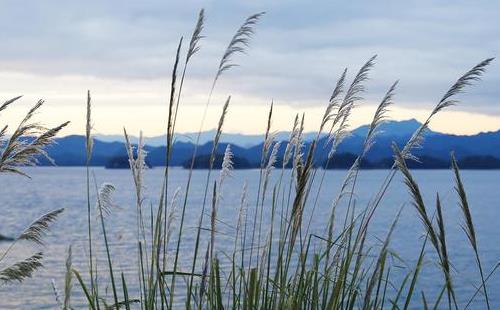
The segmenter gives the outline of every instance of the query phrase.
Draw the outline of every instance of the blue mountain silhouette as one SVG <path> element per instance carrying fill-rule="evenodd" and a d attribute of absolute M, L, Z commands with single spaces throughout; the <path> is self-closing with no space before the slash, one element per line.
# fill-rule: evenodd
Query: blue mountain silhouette
<path fill-rule="evenodd" d="M 500 168 L 500 131 L 479 133 L 474 135 L 457 135 L 440 133 L 428 130 L 425 135 L 425 139 L 422 148 L 416 149 L 413 153 L 422 159 L 421 166 L 413 166 L 424 168 L 446 168 L 449 164 L 450 153 L 454 152 L 456 157 L 461 160 L 472 168 Z M 393 154 L 391 146 L 394 143 L 401 147 L 406 143 L 413 133 L 422 124 L 414 119 L 402 121 L 388 121 L 381 125 L 373 146 L 365 158 L 365 168 L 384 168 L 390 165 L 391 159 Z M 57 143 L 48 148 L 48 153 L 59 166 L 80 166 L 85 165 L 85 136 L 72 135 L 55 139 Z M 368 125 L 364 125 L 353 130 L 350 135 L 338 146 L 337 166 L 333 168 L 346 168 L 360 152 L 368 129 Z M 126 156 L 125 143 L 118 141 L 102 141 L 95 138 L 91 165 L 104 166 L 114 158 Z M 236 141 L 230 145 L 236 158 L 245 163 L 245 168 L 258 166 L 261 159 L 262 143 L 249 146 L 244 135 L 238 135 L 239 139 L 228 138 Z M 170 166 L 186 166 L 186 161 L 190 161 L 194 148 L 194 143 L 182 139 L 174 143 Z M 165 146 L 152 146 L 146 145 L 146 149 L 149 162 L 152 166 L 165 166 Z M 325 163 L 330 147 L 327 136 L 322 136 L 318 142 L 318 146 L 315 156 L 315 166 L 321 166 Z M 213 144 L 209 140 L 198 147 L 198 155 L 202 157 L 210 154 Z M 282 141 L 278 155 L 284 154 L 288 133 L 281 133 L 277 139 Z M 227 142 L 221 142 L 217 149 L 217 153 L 222 154 L 226 148 Z M 310 142 L 307 138 L 304 147 L 305 153 L 309 148 Z M 41 160 L 42 165 L 48 165 L 49 161 Z M 253 135 L 250 140 L 255 141 L 257 135 Z M 203 163 L 196 166 L 203 169 Z M 242 141 L 242 145 L 238 145 L 237 141 Z M 204 132 L 205 137 L 211 132 Z M 307 137 L 314 136 L 308 133 Z M 345 162 L 342 166 L 339 162 Z"/>

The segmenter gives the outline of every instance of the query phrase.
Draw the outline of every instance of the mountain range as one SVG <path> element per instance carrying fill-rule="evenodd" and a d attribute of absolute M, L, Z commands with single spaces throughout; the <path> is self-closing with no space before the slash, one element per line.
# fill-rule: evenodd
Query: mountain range
<path fill-rule="evenodd" d="M 238 145 L 242 147 L 249 148 L 259 144 L 264 140 L 264 134 L 250 134 L 228 133 L 223 133 L 221 137 L 220 142 L 234 145 Z M 176 142 L 191 143 L 195 143 L 198 133 L 189 132 L 187 133 L 174 134 L 174 139 Z M 166 135 L 147 137 L 146 141 L 148 145 L 154 147 L 166 145 Z M 125 142 L 124 135 L 96 135 L 95 138 L 104 142 Z M 216 129 L 204 131 L 200 134 L 199 144 L 204 144 L 211 142 L 216 133 Z M 279 141 L 284 141 L 288 139 L 290 132 L 285 131 L 277 132 L 276 139 Z M 309 141 L 316 137 L 316 133 L 312 132 L 304 133 L 304 140 Z M 129 137 L 132 143 L 137 143 L 138 138 L 133 136 Z"/>
<path fill-rule="evenodd" d="M 425 135 L 425 140 L 422 148 L 416 149 L 413 153 L 421 159 L 420 163 L 413 163 L 409 166 L 416 168 L 449 168 L 450 153 L 454 152 L 464 168 L 500 168 L 500 131 L 479 133 L 474 135 L 457 135 L 441 133 L 429 130 Z M 393 142 L 402 147 L 421 124 L 415 119 L 401 121 L 388 121 L 381 125 L 373 146 L 363 161 L 363 168 L 386 168 L 391 166 L 393 153 L 391 146 Z M 259 166 L 264 135 L 223 134 L 217 149 L 218 154 L 223 154 L 227 144 L 231 144 L 231 149 L 235 155 L 235 168 L 252 168 Z M 48 153 L 58 166 L 80 166 L 85 165 L 85 136 L 72 135 L 55 139 L 56 143 L 47 148 Z M 91 165 L 98 166 L 120 167 L 126 157 L 126 151 L 122 138 L 117 136 L 97 136 L 94 140 L 94 145 Z M 329 168 L 348 168 L 360 152 L 368 129 L 368 124 L 354 129 L 348 137 L 339 145 L 336 158 Z M 190 161 L 194 148 L 195 134 L 177 134 L 173 148 L 170 166 L 186 166 Z M 166 149 L 164 145 L 165 137 L 145 138 L 148 164 L 152 166 L 164 166 Z M 201 134 L 196 168 L 204 168 L 213 145 L 211 138 L 216 133 L 212 131 L 206 131 Z M 317 166 L 324 166 L 329 150 L 328 139 L 324 134 L 319 140 L 314 160 Z M 311 141 L 316 134 L 308 132 L 305 136 L 304 152 L 307 152 Z M 277 141 L 286 142 L 289 136 L 289 132 L 280 132 L 277 136 Z M 281 158 L 285 151 L 286 143 L 281 143 L 277 158 Z M 41 165 L 49 165 L 48 161 L 42 160 Z"/>

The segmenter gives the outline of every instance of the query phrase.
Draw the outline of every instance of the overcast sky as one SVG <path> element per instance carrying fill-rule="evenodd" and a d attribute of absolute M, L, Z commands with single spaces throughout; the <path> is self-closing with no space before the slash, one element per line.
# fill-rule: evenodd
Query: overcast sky
<path fill-rule="evenodd" d="M 375 105 L 392 82 L 400 80 L 394 107 L 391 114 L 394 119 L 422 118 L 458 76 L 485 58 L 500 56 L 500 1 L 158 1 L 106 1 L 98 0 L 76 1 L 2 1 L 0 5 L 0 97 L 2 101 L 19 94 L 26 96 L 7 113 L 2 115 L 2 122 L 13 122 L 40 97 L 47 101 L 45 109 L 38 118 L 52 125 L 65 120 L 73 121 L 65 133 L 83 133 L 86 89 L 91 89 L 94 101 L 94 122 L 97 133 L 116 134 L 125 126 L 133 132 L 142 129 L 149 136 L 162 134 L 165 130 L 170 73 L 179 36 L 190 37 L 199 9 L 206 9 L 205 37 L 201 42 L 201 48 L 189 68 L 181 110 L 180 131 L 196 131 L 218 61 L 233 33 L 248 15 L 262 11 L 267 12 L 260 23 L 247 55 L 238 55 L 234 60 L 240 65 L 223 76 L 218 86 L 208 115 L 206 128 L 215 127 L 221 105 L 228 94 L 233 96 L 226 126 L 227 131 L 253 133 L 263 132 L 269 102 L 274 99 L 276 106 L 274 129 L 289 129 L 295 113 L 306 112 L 307 130 L 314 130 L 334 84 L 343 69 L 347 66 L 351 77 L 365 61 L 374 54 L 378 54 L 376 65 L 366 86 L 367 92 L 351 122 L 353 126 L 369 122 Z M 441 115 L 431 127 L 436 130 L 458 133 L 470 133 L 500 129 L 500 60 L 496 60 L 489 68 L 482 82 L 468 91 L 460 105 Z"/>

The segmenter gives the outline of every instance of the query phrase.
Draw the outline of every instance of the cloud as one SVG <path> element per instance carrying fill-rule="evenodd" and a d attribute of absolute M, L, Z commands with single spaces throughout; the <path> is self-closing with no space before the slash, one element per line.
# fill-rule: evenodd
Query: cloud
<path fill-rule="evenodd" d="M 84 91 L 98 81 L 107 86 L 97 88 L 109 91 L 102 104 L 111 106 L 117 103 L 110 99 L 128 95 L 131 87 L 137 97 L 142 94 L 149 105 L 155 105 L 166 92 L 169 77 L 176 45 L 181 35 L 189 37 L 199 9 L 206 8 L 207 19 L 202 48 L 189 69 L 187 85 L 189 104 L 204 104 L 204 99 L 219 58 L 231 36 L 246 16 L 263 10 L 268 12 L 259 26 L 248 56 L 238 56 L 237 61 L 242 65 L 222 80 L 217 92 L 223 95 L 236 94 L 248 102 L 268 102 L 272 99 L 291 107 L 317 107 L 323 104 L 344 67 L 348 67 L 351 77 L 372 54 L 378 54 L 377 64 L 367 85 L 366 101 L 375 104 L 394 80 L 399 79 L 400 84 L 395 103 L 405 109 L 423 109 L 431 107 L 458 76 L 486 57 L 497 56 L 500 50 L 500 30 L 497 19 L 500 3 L 493 1 L 458 1 L 437 4 L 433 1 L 367 1 L 363 2 L 305 1 L 155 1 L 65 1 L 27 1 L 22 7 L 17 1 L 4 1 L 0 13 L 0 42 L 0 84 L 11 86 L 7 89 L 0 87 L 0 94 L 21 93 L 42 96 L 61 90 L 74 103 L 80 94 L 78 87 Z M 471 90 L 457 110 L 500 116 L 500 65 L 497 60 L 489 69 L 482 83 Z M 72 86 L 68 89 L 60 88 L 63 80 Z M 34 84 L 13 85 L 13 80 Z M 29 75 L 29 79 L 18 79 L 20 74 Z M 123 101 L 133 105 L 135 100 Z"/>

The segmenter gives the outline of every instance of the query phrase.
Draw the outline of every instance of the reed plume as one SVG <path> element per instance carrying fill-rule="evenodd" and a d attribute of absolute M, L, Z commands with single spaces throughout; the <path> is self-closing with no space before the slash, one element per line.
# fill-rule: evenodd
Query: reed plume
<path fill-rule="evenodd" d="M 250 40 L 254 33 L 256 24 L 264 12 L 263 12 L 249 16 L 236 32 L 233 36 L 225 51 L 224 52 L 213 80 L 207 99 L 203 113 L 195 145 L 195 149 L 193 153 L 193 164 L 197 153 L 197 149 L 202 129 L 203 129 L 207 112 L 217 82 L 223 73 L 238 65 L 232 62 L 231 62 L 233 55 L 240 53 L 245 53 L 247 48 L 249 47 Z"/>
<path fill-rule="evenodd" d="M 32 277 L 33 273 L 44 265 L 42 264 L 43 252 L 38 252 L 29 257 L 22 261 L 16 263 L 11 266 L 0 271 L 0 280 L 3 284 L 7 283 L 16 282 L 21 282 L 27 278 Z"/>
<path fill-rule="evenodd" d="M 43 237 L 47 234 L 50 226 L 64 210 L 64 207 L 50 212 L 42 216 L 26 228 L 19 236 L 16 240 L 24 240 L 32 242 L 39 245 L 44 245 Z"/>
<path fill-rule="evenodd" d="M 412 149 L 421 147 L 424 137 L 425 131 L 427 130 L 431 120 L 435 115 L 446 108 L 457 104 L 459 102 L 454 97 L 464 92 L 466 86 L 470 86 L 475 81 L 479 81 L 485 71 L 487 66 L 495 59 L 493 58 L 488 58 L 479 63 L 459 78 L 448 90 L 435 106 L 428 117 L 414 133 L 401 152 L 407 158 L 414 159 L 419 159 L 411 154 Z"/>
<path fill-rule="evenodd" d="M 147 167 L 146 160 L 147 152 L 145 149 L 145 144 L 142 131 L 140 131 L 138 143 L 135 152 L 133 146 L 130 141 L 129 137 L 125 128 L 124 127 L 124 132 L 126 148 L 129 164 L 132 174 L 135 186 L 136 191 L 137 207 L 140 209 L 142 205 L 143 197 L 142 191 L 144 187 L 143 181 L 144 175 L 144 171 Z"/>
<path fill-rule="evenodd" d="M 313 167 L 313 160 L 314 152 L 316 145 L 317 141 L 313 140 L 309 149 L 307 158 L 303 165 L 297 172 L 296 194 L 292 206 L 291 216 L 292 227 L 290 241 L 290 246 L 293 248 L 296 240 L 297 234 L 301 228 L 303 212 L 305 205 L 305 201 L 307 188 Z M 291 249 L 290 252 L 291 255 Z"/>
<path fill-rule="evenodd" d="M 234 155 L 232 151 L 231 150 L 230 144 L 227 144 L 224 154 L 219 178 L 219 184 L 222 184 L 226 178 L 230 177 L 233 169 L 233 159 Z"/>
<path fill-rule="evenodd" d="M 90 162 L 92 154 L 93 144 L 92 130 L 93 126 L 92 121 L 92 115 L 91 113 L 92 107 L 90 91 L 89 89 L 87 92 L 86 119 L 86 154 L 87 162 Z"/>
<path fill-rule="evenodd" d="M 115 305 L 119 304 L 117 291 L 116 287 L 112 261 L 111 259 L 110 248 L 107 235 L 105 223 L 104 216 L 111 214 L 112 210 L 117 206 L 112 202 L 112 196 L 115 190 L 114 184 L 106 183 L 102 184 L 98 190 L 97 183 L 94 176 L 94 181 L 95 187 L 97 194 L 97 203 L 98 215 L 101 225 L 102 234 L 106 251 L 109 272 Z"/>
<path fill-rule="evenodd" d="M 65 210 L 63 209 L 59 209 L 50 212 L 42 216 L 27 227 L 7 248 L 0 256 L 0 262 L 2 262 L 5 257 L 7 257 L 14 247 L 19 241 L 26 241 L 34 243 L 35 245 L 42 246 L 44 245 L 44 238 L 49 230 L 51 224 L 55 221 L 59 214 Z M 25 277 L 31 277 L 31 273 L 33 272 L 41 266 L 42 254 L 38 255 L 36 254 L 29 258 L 16 263 L 10 267 L 0 271 L 0 281 L 7 282 L 11 282 L 7 278 L 13 276 L 13 280 L 21 282 Z M 37 266 L 39 262 L 40 266 Z"/>
<path fill-rule="evenodd" d="M 0 112 L 4 110 L 11 104 L 21 98 L 23 96 L 19 96 L 12 98 L 6 101 L 1 105 L 0 106 Z"/>
<path fill-rule="evenodd" d="M 398 80 L 391 85 L 391 86 L 384 96 L 381 102 L 378 106 L 372 119 L 372 122 L 370 123 L 368 132 L 366 136 L 361 157 L 363 157 L 369 150 L 372 146 L 378 133 L 379 133 L 379 128 L 382 123 L 386 120 L 386 115 L 388 111 L 389 106 L 393 104 L 393 99 L 397 85 L 398 85 Z"/>
<path fill-rule="evenodd" d="M 182 45 L 183 39 L 181 36 L 177 47 L 176 54 L 174 64 L 171 75 L 170 92 L 169 102 L 168 107 L 167 136 L 167 143 L 166 166 L 168 167 L 170 156 L 171 146 L 173 142 L 174 126 L 175 119 L 177 115 L 177 111 L 174 111 L 174 107 L 176 109 L 179 107 L 176 105 L 174 106 L 177 82 L 177 74 L 180 57 L 180 53 Z"/>
<path fill-rule="evenodd" d="M 0 106 L 0 112 L 1 112 L 6 109 L 9 105 L 21 98 L 23 96 L 17 96 L 6 101 L 1 105 Z M 4 137 L 8 128 L 8 125 L 5 125 L 0 132 L 0 147 L 3 147 L 5 142 L 3 140 Z"/>
<path fill-rule="evenodd" d="M 185 62 L 187 63 L 195 53 L 196 53 L 200 50 L 199 42 L 203 37 L 201 33 L 202 33 L 204 26 L 204 22 L 205 18 L 204 9 L 201 9 L 198 16 L 197 22 L 193 31 L 190 42 L 188 51 L 186 55 L 186 59 Z"/>
<path fill-rule="evenodd" d="M 349 134 L 348 126 L 348 120 L 356 102 L 362 99 L 361 95 L 365 90 L 364 82 L 368 81 L 368 75 L 374 65 L 374 62 L 377 56 L 374 55 L 360 68 L 346 92 L 342 101 L 338 106 L 338 111 L 333 120 L 330 129 L 328 143 L 332 145 L 331 149 L 328 155 L 331 159 L 335 153 L 338 146 Z M 344 73 L 339 80 L 342 83 L 339 86 L 339 91 L 333 93 L 337 95 L 340 95 L 344 82 Z M 333 131 L 336 126 L 338 128 L 333 132 Z"/>
<path fill-rule="evenodd" d="M 459 205 L 463 215 L 464 224 L 462 224 L 462 228 L 466 235 L 472 247 L 475 254 L 476 262 L 478 266 L 480 273 L 482 283 L 482 287 L 485 297 L 488 309 L 490 308 L 489 299 L 481 260 L 479 254 L 478 246 L 477 244 L 476 233 L 471 214 L 468 201 L 466 192 L 461 178 L 457 160 L 452 152 L 451 157 L 452 168 L 454 173 L 455 179 L 455 190 L 459 198 Z"/>
<path fill-rule="evenodd" d="M 262 12 L 249 16 L 236 32 L 232 38 L 221 59 L 218 68 L 213 84 L 214 85 L 221 75 L 226 71 L 233 67 L 237 66 L 237 64 L 232 62 L 232 57 L 236 54 L 241 53 L 245 53 L 249 45 L 250 40 L 255 32 L 255 27 L 260 18 L 266 13 Z"/>
<path fill-rule="evenodd" d="M 260 217 L 257 242 L 259 248 L 260 246 L 261 239 L 262 221 L 263 223 L 264 203 L 269 181 L 272 170 L 273 170 L 277 160 L 277 156 L 281 143 L 279 142 L 275 142 L 266 164 L 263 173 L 263 178 L 261 206 Z M 274 136 L 270 139 L 274 140 Z"/>
<path fill-rule="evenodd" d="M 364 84 L 368 79 L 368 75 L 371 70 L 374 66 L 377 55 L 374 55 L 362 66 L 356 75 L 347 91 L 343 101 L 340 107 L 340 111 L 344 110 L 351 109 L 355 102 L 364 99 L 360 95 L 365 92 L 365 88 Z"/>
<path fill-rule="evenodd" d="M 322 132 L 325 125 L 330 121 L 334 120 L 337 116 L 339 107 L 341 102 L 338 97 L 342 94 L 345 85 L 345 81 L 347 73 L 347 67 L 343 72 L 338 80 L 330 98 L 329 103 L 326 108 L 322 119 L 320 127 L 318 131 L 318 136 Z M 336 126 L 333 123 L 332 126 Z"/>
<path fill-rule="evenodd" d="M 317 205 L 318 199 L 323 183 L 326 171 L 334 157 L 338 147 L 343 140 L 350 135 L 348 128 L 348 120 L 356 102 L 362 99 L 361 95 L 365 90 L 364 82 L 368 80 L 368 75 L 373 66 L 377 55 L 374 55 L 360 68 L 345 94 L 343 100 L 339 102 L 337 98 L 340 96 L 343 91 L 347 69 L 345 69 L 339 79 L 331 97 L 330 101 L 333 100 L 340 103 L 336 104 L 337 112 L 331 116 L 332 122 L 328 138 L 328 142 L 325 147 L 331 143 L 331 148 L 328 154 L 318 189 L 311 216 L 306 232 L 309 232 L 309 227 Z M 344 179 L 337 197 L 333 200 L 327 227 L 327 236 L 330 243 L 333 236 L 333 222 L 335 218 L 335 213 L 338 205 L 351 184 L 352 186 L 348 206 L 348 210 L 346 213 L 346 221 L 350 211 L 352 195 L 361 161 L 364 151 L 355 160 Z M 377 109 L 372 126 L 378 125 L 382 120 L 387 107 L 390 103 L 392 96 L 386 96 L 388 100 L 383 100 Z M 363 149 L 367 151 L 366 142 L 375 136 L 375 128 L 371 128 L 365 142 Z M 326 265 L 328 265 L 330 256 L 328 252 Z M 378 122 L 374 120 L 378 118 Z"/>
<path fill-rule="evenodd" d="M 191 37 L 189 47 L 186 56 L 182 72 L 178 89 L 177 93 L 177 97 L 175 105 L 173 121 L 171 126 L 171 130 L 172 138 L 175 131 L 176 124 L 179 106 L 182 92 L 188 65 L 190 60 L 200 49 L 200 40 L 205 37 L 202 34 L 205 18 L 204 9 L 201 9 L 198 15 L 197 21 Z"/>
<path fill-rule="evenodd" d="M 298 133 L 298 129 L 299 121 L 298 114 L 296 114 L 294 121 L 294 122 L 288 141 L 287 140 L 285 151 L 283 157 L 282 168 L 285 168 L 289 162 L 292 157 L 294 145 L 295 146 Z"/>
<path fill-rule="evenodd" d="M 377 108 L 368 129 L 368 131 L 364 141 L 362 150 L 350 168 L 341 186 L 339 193 L 332 206 L 328 226 L 328 237 L 330 241 L 333 236 L 333 223 L 337 207 L 344 195 L 349 194 L 348 206 L 344 223 L 344 229 L 346 229 L 347 220 L 351 207 L 352 200 L 359 170 L 361 166 L 361 162 L 372 146 L 379 131 L 380 126 L 386 118 L 386 114 L 388 110 L 389 106 L 393 104 L 393 98 L 398 81 L 396 81 L 389 89 L 384 96 Z M 330 159 L 333 154 L 330 154 L 327 160 L 327 168 Z M 331 150 L 336 151 L 336 147 Z M 343 139 L 336 139 L 337 141 Z"/>
<path fill-rule="evenodd" d="M 267 186 L 267 182 L 269 181 L 269 177 L 271 172 L 274 168 L 277 161 L 277 157 L 281 144 L 281 142 L 276 142 L 274 144 L 266 166 L 265 169 L 264 189 L 264 193 Z"/>
<path fill-rule="evenodd" d="M 100 187 L 98 191 L 98 196 L 97 201 L 98 199 L 97 207 L 101 210 L 103 215 L 106 216 L 110 215 L 112 212 L 117 206 L 113 201 L 113 195 L 116 189 L 114 185 L 110 183 L 103 183 Z"/>
<path fill-rule="evenodd" d="M 459 205 L 461 210 L 463 214 L 464 224 L 461 226 L 466 235 L 471 245 L 476 252 L 477 248 L 477 243 L 476 234 L 468 202 L 467 195 L 464 188 L 461 178 L 457 161 L 453 153 L 452 153 L 451 157 L 452 169 L 454 174 L 455 180 L 455 190 L 459 198 Z"/>
<path fill-rule="evenodd" d="M 213 166 L 217 152 L 217 148 L 222 134 L 222 131 L 224 123 L 227 113 L 229 104 L 231 100 L 231 96 L 228 96 L 228 97 L 225 102 L 219 120 L 218 126 L 216 132 L 216 134 L 213 141 L 212 154 L 210 158 L 210 166 L 213 167 Z"/>
<path fill-rule="evenodd" d="M 264 177 L 262 193 L 262 199 L 264 200 L 267 190 L 270 177 L 272 171 L 275 167 L 275 165 L 277 161 L 278 152 L 280 148 L 281 144 L 281 142 L 275 142 L 273 146 L 272 150 L 267 161 L 267 163 L 264 170 Z"/>
<path fill-rule="evenodd" d="M 276 133 L 271 132 L 272 119 L 274 102 L 272 100 L 271 105 L 268 114 L 267 121 L 267 125 L 264 137 L 264 142 L 262 150 L 261 159 L 261 168 L 265 167 L 265 163 L 268 158 L 268 155 L 271 148 L 274 142 L 275 136 L 276 138 Z"/>
<path fill-rule="evenodd" d="M 304 122 L 305 114 L 303 114 L 301 120 L 296 137 L 296 142 L 294 147 L 293 166 L 292 172 L 296 172 L 300 170 L 303 163 L 302 156 L 303 158 L 304 140 L 303 136 L 304 128 Z"/>
<path fill-rule="evenodd" d="M 231 150 L 230 145 L 228 144 L 225 151 L 222 164 L 218 182 L 214 182 L 214 188 L 212 205 L 211 220 L 211 243 L 210 247 L 211 249 L 210 260 L 213 261 L 213 253 L 215 246 L 215 241 L 216 225 L 218 213 L 218 209 L 220 204 L 220 201 L 223 195 L 223 186 L 226 179 L 231 176 L 232 171 L 233 167 L 233 154 Z"/>
<path fill-rule="evenodd" d="M 17 167 L 22 166 L 33 166 L 37 164 L 40 156 L 46 158 L 49 162 L 54 163 L 46 151 L 45 148 L 54 142 L 55 135 L 70 123 L 66 122 L 58 126 L 49 129 L 42 125 L 36 122 L 31 122 L 32 118 L 41 107 L 45 101 L 39 100 L 28 112 L 3 147 L 0 158 L 0 172 L 8 172 L 30 177 Z M 4 109 L 11 103 L 18 99 L 15 98 L 8 101 L 9 103 L 2 106 Z M 4 135 L 7 127 L 2 130 L 2 135 Z"/>

